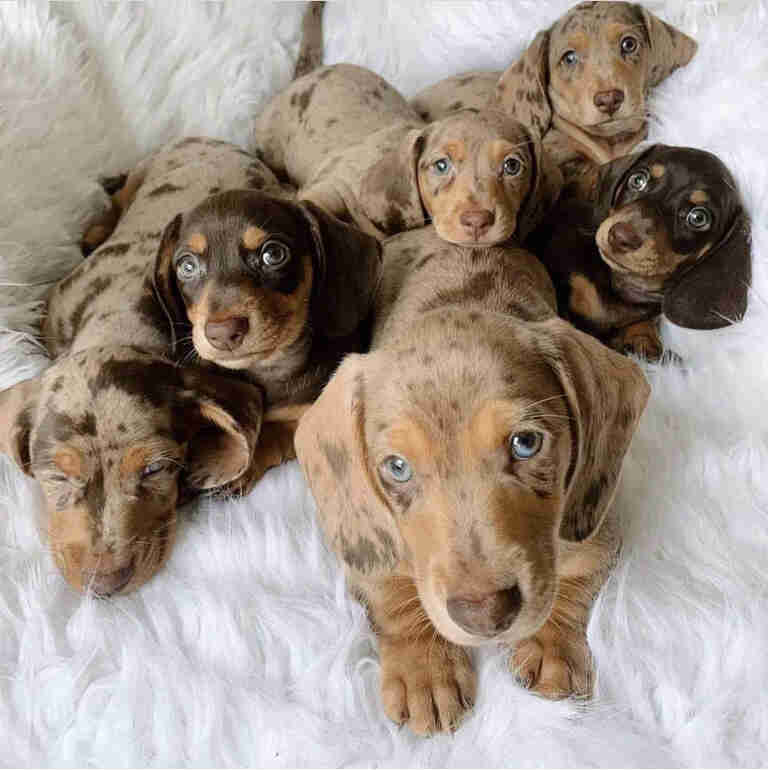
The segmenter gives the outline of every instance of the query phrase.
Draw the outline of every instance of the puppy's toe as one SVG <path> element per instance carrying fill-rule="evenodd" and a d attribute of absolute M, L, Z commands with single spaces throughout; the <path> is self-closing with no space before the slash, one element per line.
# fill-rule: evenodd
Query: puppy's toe
<path fill-rule="evenodd" d="M 591 661 L 586 644 L 574 644 L 567 650 L 555 643 L 549 643 L 536 637 L 532 637 L 521 642 L 516 648 L 510 660 L 510 665 L 519 681 L 523 686 L 544 697 L 552 699 L 560 699 L 575 695 L 588 695 L 591 687 Z"/>

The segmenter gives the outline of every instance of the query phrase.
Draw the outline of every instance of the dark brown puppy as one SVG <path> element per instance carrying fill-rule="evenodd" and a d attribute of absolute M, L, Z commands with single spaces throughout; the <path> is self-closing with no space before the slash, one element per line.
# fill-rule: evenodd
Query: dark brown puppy
<path fill-rule="evenodd" d="M 591 203 L 567 198 L 561 201 L 531 239 L 531 247 L 548 267 L 558 292 L 560 312 L 583 329 L 610 343 L 614 348 L 656 360 L 663 354 L 655 320 L 662 314 L 679 326 L 695 329 L 717 329 L 740 320 L 746 310 L 751 267 L 749 222 L 732 176 L 718 157 L 698 149 L 658 145 L 603 165 L 596 174 Z"/>

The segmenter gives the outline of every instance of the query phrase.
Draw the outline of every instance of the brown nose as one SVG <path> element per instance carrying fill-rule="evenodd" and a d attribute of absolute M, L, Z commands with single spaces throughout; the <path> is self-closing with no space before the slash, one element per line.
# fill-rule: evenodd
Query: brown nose
<path fill-rule="evenodd" d="M 205 334 L 208 340 L 216 349 L 233 351 L 240 346 L 249 329 L 249 323 L 247 317 L 233 317 L 220 321 L 208 321 L 205 326 Z"/>
<path fill-rule="evenodd" d="M 493 212 L 489 210 L 479 209 L 474 210 L 467 210 L 462 213 L 460 217 L 460 221 L 463 226 L 471 232 L 475 240 L 476 240 L 494 224 L 495 216 Z"/>
<path fill-rule="evenodd" d="M 522 606 L 522 597 L 519 587 L 516 585 L 510 588 L 498 591 L 479 599 L 452 598 L 447 600 L 447 609 L 450 616 L 459 626 L 469 633 L 489 637 L 497 635 L 510 627 Z"/>
<path fill-rule="evenodd" d="M 596 92 L 594 99 L 594 103 L 598 110 L 604 113 L 611 115 L 616 112 L 624 101 L 625 96 L 623 91 L 616 89 Z"/>
<path fill-rule="evenodd" d="M 82 576 L 83 580 L 83 586 L 98 596 L 102 597 L 106 597 L 118 592 L 130 582 L 135 572 L 135 567 L 132 560 L 128 565 L 110 572 L 104 572 L 87 570 L 83 570 Z"/>
<path fill-rule="evenodd" d="M 642 246 L 643 240 L 637 233 L 631 224 L 620 222 L 613 225 L 610 229 L 608 235 L 608 241 L 611 247 L 618 252 L 628 252 L 636 250 Z"/>

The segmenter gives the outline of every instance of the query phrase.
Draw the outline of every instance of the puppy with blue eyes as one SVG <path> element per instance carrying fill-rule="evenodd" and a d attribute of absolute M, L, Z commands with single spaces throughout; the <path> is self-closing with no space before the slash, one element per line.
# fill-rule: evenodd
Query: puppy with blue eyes
<path fill-rule="evenodd" d="M 663 353 L 657 322 L 660 314 L 679 326 L 694 329 L 717 329 L 739 321 L 745 313 L 751 276 L 750 226 L 733 177 L 718 157 L 700 150 L 656 144 L 646 150 L 603 165 L 593 174 L 589 200 L 563 198 L 530 240 L 530 246 L 549 269 L 558 293 L 560 312 L 578 326 L 605 341 L 616 349 L 657 361 Z"/>

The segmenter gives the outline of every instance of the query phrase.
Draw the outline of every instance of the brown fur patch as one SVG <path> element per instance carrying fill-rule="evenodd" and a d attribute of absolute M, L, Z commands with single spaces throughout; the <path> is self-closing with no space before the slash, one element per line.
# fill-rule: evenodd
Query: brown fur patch
<path fill-rule="evenodd" d="M 68 476 L 79 477 L 83 476 L 84 464 L 84 459 L 81 454 L 77 450 L 70 448 L 62 448 L 55 453 L 53 458 L 54 462 L 59 469 Z"/>
<path fill-rule="evenodd" d="M 202 233 L 192 233 L 187 237 L 186 242 L 187 247 L 194 252 L 201 255 L 207 250 L 208 242 L 206 236 Z"/>
<path fill-rule="evenodd" d="M 254 226 L 250 226 L 243 232 L 242 241 L 244 247 L 250 250 L 256 250 L 266 239 L 268 235 L 265 231 L 258 227 Z"/>
<path fill-rule="evenodd" d="M 695 204 L 699 204 L 709 202 L 710 198 L 709 194 L 705 191 L 701 190 L 695 190 L 690 196 L 690 202 Z"/>
<path fill-rule="evenodd" d="M 650 171 L 652 177 L 656 179 L 662 178 L 666 172 L 666 167 L 660 163 L 656 163 L 651 166 Z"/>

